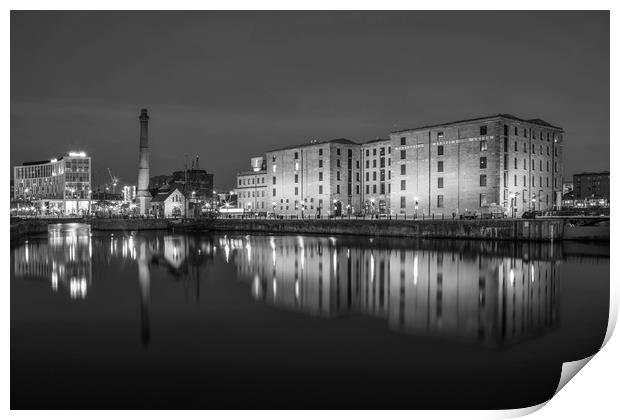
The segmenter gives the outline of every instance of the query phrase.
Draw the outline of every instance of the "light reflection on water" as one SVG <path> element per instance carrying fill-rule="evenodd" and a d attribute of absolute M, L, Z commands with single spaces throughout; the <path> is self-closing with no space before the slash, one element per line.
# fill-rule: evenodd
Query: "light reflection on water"
<path fill-rule="evenodd" d="M 210 264 L 214 257 L 222 258 L 237 270 L 239 280 L 251 283 L 248 292 L 255 301 L 288 311 L 295 311 L 317 317 L 332 318 L 358 314 L 384 320 L 391 331 L 493 346 L 515 343 L 551 328 L 558 322 L 558 298 L 561 263 L 556 257 L 559 247 L 542 244 L 526 245 L 483 243 L 448 247 L 430 242 L 421 245 L 411 241 L 290 236 L 232 236 L 198 237 L 172 234 L 140 235 L 133 233 L 99 234 L 93 237 L 87 225 L 51 226 L 48 241 L 29 241 L 14 250 L 14 273 L 16 279 L 34 279 L 48 282 L 52 292 L 68 294 L 73 299 L 86 299 L 93 284 L 93 268 L 117 258 L 137 265 L 142 319 L 141 335 L 143 344 L 148 344 L 150 337 L 149 307 L 152 270 L 163 268 L 176 278 L 199 283 L 201 275 L 190 268 Z"/>
<path fill-rule="evenodd" d="M 463 241 L 423 241 L 390 238 L 253 235 L 187 235 L 158 232 L 90 232 L 88 226 L 72 224 L 52 226 L 47 236 L 32 237 L 12 249 L 11 330 L 12 401 L 21 407 L 63 407 L 61 396 L 70 391 L 80 393 L 81 408 L 97 407 L 103 395 L 111 408 L 137 408 L 127 389 L 137 390 L 146 407 L 176 408 L 211 407 L 204 404 L 203 395 L 236 404 L 237 387 L 250 386 L 243 395 L 259 407 L 276 394 L 291 402 L 303 395 L 322 404 L 316 408 L 351 406 L 355 402 L 370 407 L 428 408 L 438 388 L 442 390 L 441 408 L 516 407 L 540 402 L 554 391 L 561 362 L 585 357 L 598 349 L 605 331 L 608 284 L 609 247 L 591 245 Z M 476 389 L 485 389 L 498 397 L 490 400 Z M 343 400 L 323 399 L 315 396 L 336 394 Z M 53 373 L 63 365 L 62 378 Z M 76 390 L 75 383 L 90 384 Z"/>

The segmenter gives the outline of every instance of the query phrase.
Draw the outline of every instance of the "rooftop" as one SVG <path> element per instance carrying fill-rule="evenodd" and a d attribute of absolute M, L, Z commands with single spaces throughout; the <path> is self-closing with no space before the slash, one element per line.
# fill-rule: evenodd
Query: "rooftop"
<path fill-rule="evenodd" d="M 400 130 L 392 131 L 392 133 L 398 133 L 419 130 L 445 126 L 465 123 L 499 118 L 503 118 L 510 119 L 521 122 L 528 123 L 555 129 L 563 130 L 561 127 L 555 126 L 541 119 L 537 118 L 527 120 L 519 118 L 510 114 L 496 114 L 494 115 L 474 118 L 442 123 L 438 124 L 428 125 L 411 128 Z"/>
<path fill-rule="evenodd" d="M 572 176 L 596 176 L 605 175 L 609 176 L 611 172 L 607 171 L 603 171 L 601 172 L 587 172 L 577 173 Z"/>
<path fill-rule="evenodd" d="M 151 202 L 162 202 L 166 200 L 172 193 L 178 190 L 182 195 L 182 192 L 177 188 L 173 188 L 169 189 L 163 189 L 159 190 L 158 194 L 154 196 L 151 200 Z"/>
<path fill-rule="evenodd" d="M 362 143 L 362 145 L 373 144 L 373 143 L 388 142 L 391 140 L 389 139 L 382 138 L 379 138 L 372 140 Z"/>
<path fill-rule="evenodd" d="M 287 150 L 300 148 L 318 145 L 323 144 L 335 143 L 344 144 L 351 144 L 356 145 L 359 143 L 343 138 L 337 138 L 339 139 L 334 139 L 323 141 L 310 141 L 312 142 L 302 144 L 275 149 L 266 152 L 271 152 Z"/>

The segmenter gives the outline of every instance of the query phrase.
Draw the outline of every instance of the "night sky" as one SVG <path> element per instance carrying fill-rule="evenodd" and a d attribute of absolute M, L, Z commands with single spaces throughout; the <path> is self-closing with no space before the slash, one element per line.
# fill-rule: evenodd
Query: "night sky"
<path fill-rule="evenodd" d="M 391 130 L 507 112 L 525 119 L 540 118 L 565 129 L 565 177 L 580 171 L 608 170 L 610 124 L 609 12 L 11 12 L 11 166 L 26 161 L 49 159 L 71 150 L 84 150 L 92 156 L 95 186 L 107 180 L 107 167 L 124 183 L 136 184 L 137 172 L 140 108 L 148 108 L 150 115 L 151 176 L 182 169 L 186 156 L 200 155 L 200 166 L 215 174 L 216 188 L 232 188 L 236 172 L 249 169 L 249 157 L 262 155 L 266 150 L 305 142 L 313 139 L 348 138 L 359 142 L 387 136 Z"/>

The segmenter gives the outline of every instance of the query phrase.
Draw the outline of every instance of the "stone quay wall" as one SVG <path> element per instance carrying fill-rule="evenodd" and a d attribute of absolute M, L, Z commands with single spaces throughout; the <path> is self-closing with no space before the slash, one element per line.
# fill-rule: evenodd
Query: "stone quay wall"
<path fill-rule="evenodd" d="M 560 220 L 414 220 L 381 220 L 317 219 L 294 220 L 257 219 L 218 219 L 198 225 L 182 227 L 178 230 L 240 232 L 283 233 L 296 233 L 330 235 L 338 234 L 349 235 L 382 236 L 424 238 L 475 239 L 531 241 L 560 241 L 563 237 L 564 223 Z"/>

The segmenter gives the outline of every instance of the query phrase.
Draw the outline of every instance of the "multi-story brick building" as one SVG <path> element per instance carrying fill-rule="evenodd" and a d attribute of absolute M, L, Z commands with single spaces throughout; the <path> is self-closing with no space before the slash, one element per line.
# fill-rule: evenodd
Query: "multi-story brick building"
<path fill-rule="evenodd" d="M 267 178 L 267 194 L 271 203 L 271 211 L 277 215 L 295 215 L 302 217 L 354 214 L 361 210 L 361 145 L 343 138 L 326 141 L 313 141 L 306 144 L 266 152 Z"/>
<path fill-rule="evenodd" d="M 390 209 L 391 179 L 391 139 L 377 139 L 366 142 L 361 145 L 363 171 L 362 182 L 362 211 L 366 214 L 388 214 Z"/>
<path fill-rule="evenodd" d="M 391 195 L 392 211 L 396 213 L 413 214 L 457 215 L 470 211 L 479 212 L 493 205 L 503 206 L 507 213 L 519 214 L 526 210 L 546 210 L 560 204 L 562 187 L 562 158 L 563 130 L 540 119 L 525 120 L 506 114 L 420 127 L 391 133 L 392 183 Z"/>
<path fill-rule="evenodd" d="M 266 211 L 277 215 L 322 216 L 353 214 L 432 215 L 457 216 L 468 212 L 481 213 L 487 211 L 518 215 L 527 210 L 548 210 L 560 205 L 562 190 L 562 163 L 563 129 L 539 119 L 525 120 L 506 114 L 477 118 L 392 132 L 389 139 L 378 139 L 360 144 L 344 139 L 310 143 L 271 151 L 266 154 L 265 187 Z M 242 178 L 256 176 L 253 172 L 239 174 L 237 188 L 241 187 Z M 255 184 L 243 184 L 256 189 Z"/>
<path fill-rule="evenodd" d="M 246 212 L 259 213 L 266 213 L 272 210 L 269 204 L 269 198 L 267 192 L 267 182 L 264 157 L 256 157 L 251 159 L 252 170 L 241 172 L 237 174 L 237 184 L 234 191 L 237 196 L 237 206 Z"/>
<path fill-rule="evenodd" d="M 25 199 L 36 203 L 39 211 L 45 214 L 72 214 L 85 213 L 89 211 L 91 196 L 91 158 L 83 152 L 71 152 L 61 157 L 44 161 L 26 162 L 19 166 L 14 166 L 14 199 Z"/>
<path fill-rule="evenodd" d="M 600 204 L 608 204 L 610 199 L 610 171 L 597 172 L 599 173 L 589 172 L 581 173 L 573 175 L 573 198 L 576 200 L 583 200 L 600 202 Z"/>

